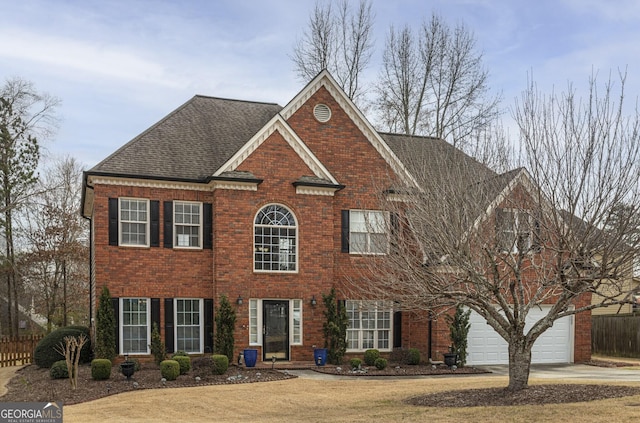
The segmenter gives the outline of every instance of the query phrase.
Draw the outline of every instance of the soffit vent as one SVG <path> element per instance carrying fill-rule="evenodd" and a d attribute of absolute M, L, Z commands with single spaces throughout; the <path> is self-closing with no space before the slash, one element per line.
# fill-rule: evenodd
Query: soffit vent
<path fill-rule="evenodd" d="M 329 107 L 327 105 L 323 104 L 319 104 L 314 107 L 314 116 L 319 122 L 323 123 L 328 122 L 331 117 L 331 111 Z"/>

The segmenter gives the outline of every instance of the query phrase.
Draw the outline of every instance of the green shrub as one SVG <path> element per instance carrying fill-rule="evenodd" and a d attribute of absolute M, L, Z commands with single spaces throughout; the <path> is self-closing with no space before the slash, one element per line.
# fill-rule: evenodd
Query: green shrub
<path fill-rule="evenodd" d="M 179 367 L 180 367 L 179 371 L 181 375 L 188 373 L 191 368 L 191 359 L 189 356 L 185 356 L 179 355 L 178 356 L 174 355 L 173 360 L 177 361 L 179 363 Z"/>
<path fill-rule="evenodd" d="M 91 363 L 91 373 L 92 379 L 97 380 L 105 380 L 110 378 L 112 365 L 111 361 L 107 359 L 94 359 Z"/>
<path fill-rule="evenodd" d="M 116 340 L 117 332 L 113 306 L 111 297 L 107 287 L 103 285 L 102 293 L 99 299 L 99 303 L 97 311 L 95 344 L 94 349 L 94 354 L 95 358 L 107 359 L 113 361 L 116 356 Z"/>
<path fill-rule="evenodd" d="M 225 373 L 227 371 L 229 363 L 228 357 L 225 355 L 220 355 L 216 354 L 212 356 L 213 365 L 213 369 L 212 370 L 214 374 L 221 375 Z"/>
<path fill-rule="evenodd" d="M 226 355 L 229 361 L 233 360 L 234 346 L 234 333 L 236 320 L 236 316 L 234 308 L 229 301 L 226 295 L 222 295 L 219 302 L 215 316 L 214 353 L 217 354 Z"/>
<path fill-rule="evenodd" d="M 351 369 L 357 369 L 361 366 L 362 362 L 363 361 L 359 358 L 352 358 L 351 360 L 350 358 L 350 363 Z"/>
<path fill-rule="evenodd" d="M 379 358 L 380 356 L 379 350 L 375 349 L 369 349 L 365 351 L 364 357 L 364 361 L 367 366 L 374 366 L 375 364 L 375 360 Z"/>
<path fill-rule="evenodd" d="M 381 358 L 377 358 L 374 363 L 375 367 L 379 370 L 384 370 L 387 366 L 387 361 L 385 358 L 379 357 Z"/>
<path fill-rule="evenodd" d="M 180 372 L 180 364 L 175 360 L 169 359 L 171 360 L 165 360 L 160 363 L 160 368 L 162 377 L 170 381 L 175 380 L 179 376 Z"/>
<path fill-rule="evenodd" d="M 416 348 L 410 348 L 408 352 L 408 354 L 407 361 L 409 365 L 416 365 L 420 364 L 421 359 L 420 356 L 420 351 Z"/>
<path fill-rule="evenodd" d="M 152 325 L 151 340 L 150 349 L 152 354 L 154 358 L 155 363 L 159 365 L 163 361 L 166 359 L 166 351 L 164 343 L 161 338 L 157 323 L 154 322 Z"/>
<path fill-rule="evenodd" d="M 77 337 L 82 333 L 89 339 L 89 328 L 81 326 L 70 326 L 58 329 L 52 332 L 39 341 L 34 352 L 34 361 L 37 366 L 43 368 L 50 368 L 56 362 L 65 358 L 56 350 L 64 341 L 64 337 L 72 336 Z M 80 354 L 80 363 L 91 363 L 91 346 L 89 340 L 83 347 Z"/>
<path fill-rule="evenodd" d="M 184 356 L 188 357 L 189 356 L 188 353 L 182 350 L 178 350 L 172 354 L 172 358 L 178 357 L 180 356 Z"/>
<path fill-rule="evenodd" d="M 69 378 L 68 368 L 67 367 L 66 360 L 60 360 L 53 363 L 50 368 L 50 377 L 53 379 L 64 379 Z"/>

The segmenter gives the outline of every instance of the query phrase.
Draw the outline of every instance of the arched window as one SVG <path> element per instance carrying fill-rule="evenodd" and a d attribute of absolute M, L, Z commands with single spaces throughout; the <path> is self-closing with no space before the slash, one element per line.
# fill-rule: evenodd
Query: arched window
<path fill-rule="evenodd" d="M 259 211 L 254 222 L 254 271 L 288 271 L 292 272 L 297 270 L 297 226 L 295 218 L 290 210 L 280 205 L 272 204 L 266 206 Z"/>

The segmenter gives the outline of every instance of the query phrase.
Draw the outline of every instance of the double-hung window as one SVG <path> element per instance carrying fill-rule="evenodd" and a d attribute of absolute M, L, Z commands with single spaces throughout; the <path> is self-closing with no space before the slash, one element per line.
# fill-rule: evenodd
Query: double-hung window
<path fill-rule="evenodd" d="M 360 254 L 384 254 L 388 253 L 389 245 L 389 237 L 388 237 L 386 213 L 382 211 L 358 210 L 350 210 L 349 217 L 350 217 L 349 228 L 349 252 Z"/>
<path fill-rule="evenodd" d="M 119 244 L 129 246 L 149 246 L 149 200 L 141 199 L 120 198 L 119 203 L 120 240 Z"/>
<path fill-rule="evenodd" d="M 202 353 L 202 346 L 203 332 L 202 317 L 203 313 L 202 304 L 202 300 L 198 299 L 175 299 L 175 315 L 176 349 L 184 351 L 188 353 Z"/>
<path fill-rule="evenodd" d="M 261 209 L 256 216 L 254 223 L 254 271 L 271 271 L 292 272 L 297 271 L 297 224 L 294 216 L 288 209 L 280 205 L 272 204 Z"/>
<path fill-rule="evenodd" d="M 382 301 L 359 301 L 347 300 L 345 303 L 346 310 L 349 323 L 347 331 L 347 349 L 350 351 L 362 351 L 373 348 L 381 350 L 390 350 L 392 347 L 392 308 L 389 303 Z"/>
<path fill-rule="evenodd" d="M 120 333 L 122 354 L 148 354 L 150 341 L 150 302 L 148 298 L 121 298 L 120 308 L 121 312 L 120 320 L 121 324 Z"/>
<path fill-rule="evenodd" d="M 496 216 L 499 247 L 503 251 L 513 253 L 525 253 L 531 250 L 533 239 L 533 232 L 534 220 L 528 210 L 512 209 L 499 209 Z"/>
<path fill-rule="evenodd" d="M 202 203 L 184 202 L 174 201 L 174 233 L 175 235 L 174 246 L 181 248 L 201 248 L 202 232 Z"/>

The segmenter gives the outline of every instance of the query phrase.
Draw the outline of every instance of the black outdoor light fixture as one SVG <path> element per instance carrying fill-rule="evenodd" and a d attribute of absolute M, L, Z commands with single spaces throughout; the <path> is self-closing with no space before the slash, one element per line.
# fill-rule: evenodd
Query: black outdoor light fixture
<path fill-rule="evenodd" d="M 243 303 L 243 299 L 240 294 L 239 294 L 236 301 L 237 305 L 242 305 Z"/>
<path fill-rule="evenodd" d="M 310 302 L 312 306 L 316 306 L 317 305 L 317 301 L 315 297 L 315 295 L 312 295 L 311 301 Z"/>

